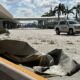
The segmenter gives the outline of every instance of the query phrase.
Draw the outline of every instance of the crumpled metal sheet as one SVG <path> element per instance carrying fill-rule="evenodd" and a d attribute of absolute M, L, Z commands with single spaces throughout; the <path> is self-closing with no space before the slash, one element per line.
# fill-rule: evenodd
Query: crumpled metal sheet
<path fill-rule="evenodd" d="M 64 51 L 62 49 L 56 49 L 48 53 L 48 55 L 50 55 L 53 59 L 54 60 L 54 64 L 52 65 L 49 63 L 49 65 L 46 65 L 46 66 L 35 66 L 34 69 L 35 72 L 42 73 L 43 74 L 44 73 L 44 74 L 49 74 L 49 75 L 58 75 L 58 76 L 71 75 L 74 73 L 78 70 L 80 69 L 80 65 L 76 61 L 72 59 L 64 53 Z M 42 62 L 45 63 L 45 60 L 43 59 L 43 61 Z M 48 58 L 46 59 L 47 60 L 47 59 L 49 60 Z M 50 61 L 47 61 L 50 62 Z M 48 56 L 47 56 L 48 57 Z"/>

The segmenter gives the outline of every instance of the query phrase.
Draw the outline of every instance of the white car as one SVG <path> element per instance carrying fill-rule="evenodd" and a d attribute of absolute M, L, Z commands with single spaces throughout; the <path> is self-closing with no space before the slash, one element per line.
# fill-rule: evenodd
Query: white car
<path fill-rule="evenodd" d="M 62 32 L 69 33 L 67 34 L 72 35 L 76 33 L 80 33 L 80 25 L 77 21 L 73 20 L 63 20 L 59 21 L 59 22 L 55 27 L 56 34 L 58 34 L 58 35 Z"/>

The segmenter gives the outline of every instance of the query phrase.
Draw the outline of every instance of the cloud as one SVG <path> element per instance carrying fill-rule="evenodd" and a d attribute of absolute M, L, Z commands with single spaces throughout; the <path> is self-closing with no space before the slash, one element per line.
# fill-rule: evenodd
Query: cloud
<path fill-rule="evenodd" d="M 13 17 L 32 17 L 36 16 L 35 13 L 32 9 L 28 8 L 18 8 L 16 11 L 16 15 Z"/>
<path fill-rule="evenodd" d="M 20 7 L 27 7 L 32 8 L 36 8 L 36 7 L 32 2 L 32 0 L 21 0 L 18 5 Z"/>
<path fill-rule="evenodd" d="M 80 2 L 80 0 L 76 0 L 76 2 Z"/>
<path fill-rule="evenodd" d="M 0 4 L 2 4 L 6 9 L 12 13 L 14 17 L 31 17 L 40 16 L 44 13 L 49 11 L 50 10 L 50 6 L 52 6 L 54 10 L 54 7 L 60 3 L 64 3 L 64 4 L 69 6 L 70 7 L 71 7 L 79 2 L 80 2 L 80 0 L 0 0 Z"/>
<path fill-rule="evenodd" d="M 57 0 L 33 0 L 33 4 L 34 4 L 38 7 L 44 8 L 51 7 L 49 6 L 57 4 L 61 1 Z"/>

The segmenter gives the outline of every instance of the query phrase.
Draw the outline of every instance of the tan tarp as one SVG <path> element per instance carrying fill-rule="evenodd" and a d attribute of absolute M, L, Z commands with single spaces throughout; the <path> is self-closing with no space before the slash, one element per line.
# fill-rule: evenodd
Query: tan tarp
<path fill-rule="evenodd" d="M 10 59 L 14 60 L 12 61 L 21 62 L 26 62 L 36 60 L 38 57 L 39 59 L 39 57 L 41 54 L 30 46 L 28 43 L 22 41 L 10 40 L 1 40 L 0 43 L 0 54 L 5 56 Z"/>

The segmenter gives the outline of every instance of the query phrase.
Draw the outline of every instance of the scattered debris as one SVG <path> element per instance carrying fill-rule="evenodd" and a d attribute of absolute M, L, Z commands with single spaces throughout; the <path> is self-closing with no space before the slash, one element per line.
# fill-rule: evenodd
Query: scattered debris
<path fill-rule="evenodd" d="M 45 40 L 41 40 L 41 42 L 48 42 Z"/>
<path fill-rule="evenodd" d="M 54 44 L 56 43 L 52 40 L 41 40 L 41 42 L 48 42 L 50 44 Z"/>
<path fill-rule="evenodd" d="M 59 76 L 63 76 L 67 75 L 69 76 L 73 74 L 79 70 L 80 68 L 80 66 L 76 61 L 72 59 L 67 55 L 66 54 L 62 49 L 56 49 L 52 51 L 51 50 L 48 54 L 47 52 L 46 55 L 43 55 L 39 52 L 30 46 L 28 43 L 20 41 L 12 40 L 1 40 L 0 43 L 0 54 L 1 56 L 10 60 L 16 63 L 22 64 L 24 66 L 28 66 L 34 69 L 35 72 L 39 74 L 46 75 L 46 74 L 50 76 L 50 75 L 53 76 L 51 75 L 55 76 L 53 75 Z"/>
<path fill-rule="evenodd" d="M 38 42 L 34 42 L 31 44 L 37 44 L 35 45 L 42 44 Z"/>
<path fill-rule="evenodd" d="M 30 37 L 29 36 L 28 40 L 32 40 L 34 38 Z"/>
<path fill-rule="evenodd" d="M 69 44 L 73 45 L 73 43 L 69 41 L 67 41 L 67 44 Z"/>
<path fill-rule="evenodd" d="M 54 44 L 56 43 L 52 40 L 48 42 L 50 43 L 48 44 Z"/>
<path fill-rule="evenodd" d="M 69 50 L 69 48 L 66 48 L 66 50 Z"/>
<path fill-rule="evenodd" d="M 80 40 L 77 40 L 77 42 L 80 42 Z"/>

